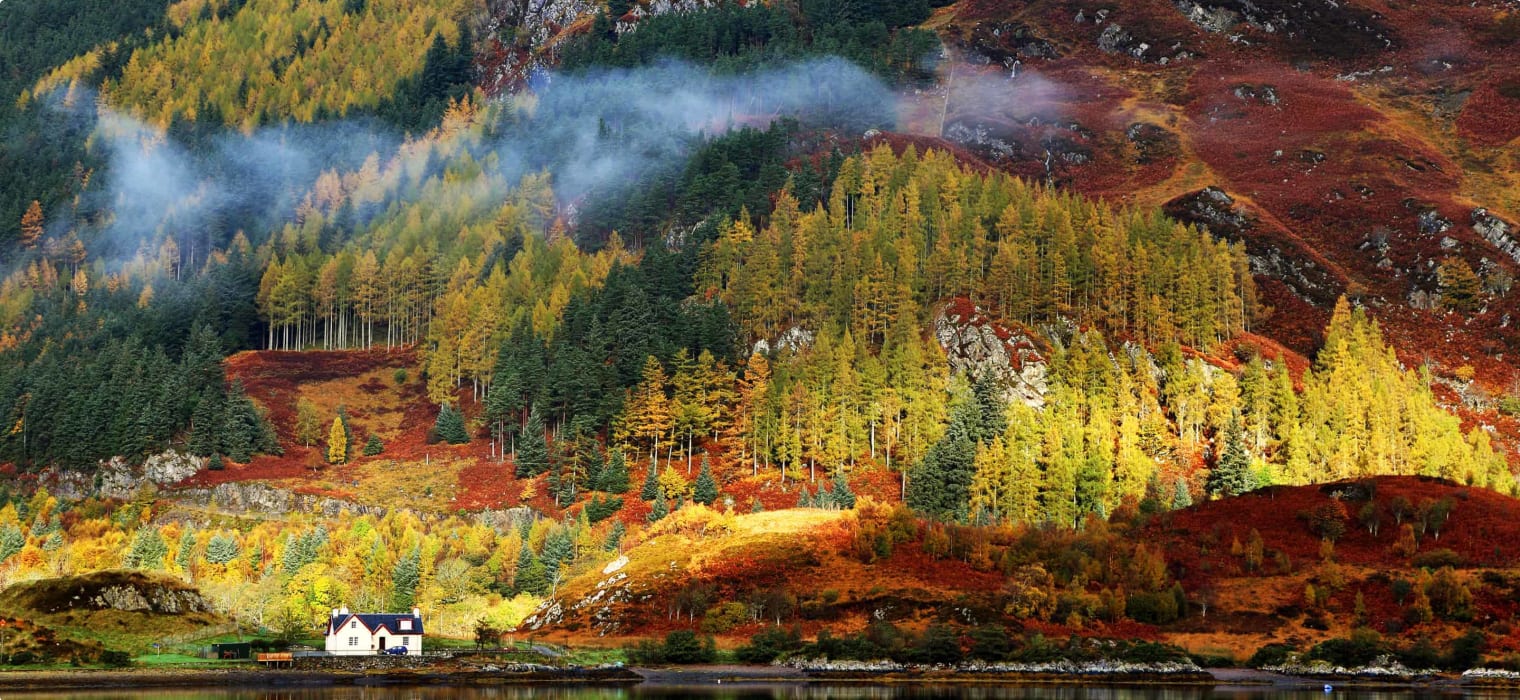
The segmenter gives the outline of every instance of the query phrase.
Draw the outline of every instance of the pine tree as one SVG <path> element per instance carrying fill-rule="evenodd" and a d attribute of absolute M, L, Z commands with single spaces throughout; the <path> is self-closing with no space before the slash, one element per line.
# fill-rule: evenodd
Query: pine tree
<path fill-rule="evenodd" d="M 711 506 L 718 498 L 718 487 L 713 475 L 708 457 L 704 454 L 701 465 L 701 470 L 695 483 L 693 500 L 704 505 Z"/>
<path fill-rule="evenodd" d="M 652 460 L 646 472 L 646 479 L 642 487 L 640 494 L 640 498 L 645 501 L 654 501 L 660 493 L 658 481 L 658 466 L 656 461 Z"/>
<path fill-rule="evenodd" d="M 376 456 L 382 454 L 384 447 L 382 440 L 376 433 L 371 433 L 368 438 L 363 449 L 364 456 Z"/>
<path fill-rule="evenodd" d="M 602 469 L 598 478 L 597 489 L 610 494 L 622 494 L 627 492 L 629 488 L 629 476 L 626 457 L 621 449 L 612 449 L 609 454 L 606 467 Z"/>
<path fill-rule="evenodd" d="M 1252 477 L 1250 469 L 1250 459 L 1245 447 L 1245 438 L 1238 414 L 1231 418 L 1225 432 L 1223 449 L 1206 481 L 1205 490 L 1214 497 L 1239 495 L 1252 489 Z"/>
<path fill-rule="evenodd" d="M 175 558 L 175 566 L 183 573 L 189 574 L 193 559 L 195 544 L 195 539 L 193 531 L 187 528 L 182 535 L 178 547 Z"/>
<path fill-rule="evenodd" d="M 348 450 L 346 434 L 341 419 L 335 417 L 330 429 L 327 450 L 327 459 L 330 464 L 340 465 L 346 463 Z"/>
<path fill-rule="evenodd" d="M 562 569 L 570 563 L 574 556 L 573 540 L 569 527 L 559 527 L 549 534 L 544 542 L 541 558 L 544 565 L 547 578 L 551 585 L 556 585 L 562 581 L 561 575 Z"/>
<path fill-rule="evenodd" d="M 1170 506 L 1174 510 L 1180 510 L 1190 507 L 1193 503 L 1189 487 L 1185 479 L 1178 477 L 1174 484 L 1174 491 Z"/>
<path fill-rule="evenodd" d="M 224 409 L 220 395 L 207 392 L 197 403 L 192 416 L 191 430 L 187 448 L 193 455 L 207 457 L 215 454 L 220 443 L 223 426 Z"/>
<path fill-rule="evenodd" d="M 463 444 L 469 442 L 469 436 L 461 412 L 451 404 L 445 403 L 440 406 L 434 427 L 435 433 L 439 439 L 450 444 Z"/>
<path fill-rule="evenodd" d="M 956 408 L 956 415 L 944 437 L 932 446 L 912 471 L 908 484 L 906 501 L 908 506 L 927 516 L 943 520 L 964 520 L 969 514 L 969 491 L 975 470 L 976 448 L 970 434 L 979 418 L 977 407 L 968 401 Z"/>
<path fill-rule="evenodd" d="M 124 562 L 129 568 L 146 569 L 161 569 L 168 549 L 157 529 L 150 526 L 143 526 L 138 529 Z"/>
<path fill-rule="evenodd" d="M 221 471 L 225 469 L 225 465 L 220 455 L 218 454 L 213 454 L 207 462 L 207 469 L 210 471 Z"/>
<path fill-rule="evenodd" d="M 515 471 L 518 478 L 527 478 L 546 472 L 549 467 L 549 458 L 544 426 L 536 404 L 531 410 L 522 434 L 518 440 L 514 457 Z"/>
<path fill-rule="evenodd" d="M 615 520 L 610 530 L 606 541 L 603 548 L 608 551 L 616 551 L 620 546 L 623 538 L 626 532 L 626 527 L 621 520 Z"/>
<path fill-rule="evenodd" d="M 415 604 L 417 590 L 420 584 L 420 559 L 421 555 L 420 550 L 414 549 L 410 554 L 401 558 L 393 570 L 390 609 L 395 612 L 402 612 L 409 611 Z"/>
<path fill-rule="evenodd" d="M 836 470 L 833 482 L 832 499 L 835 505 L 842 509 L 854 509 L 857 499 L 849 485 L 848 480 L 843 470 Z"/>
<path fill-rule="evenodd" d="M 651 512 L 648 517 L 648 522 L 653 523 L 658 521 L 669 515 L 669 507 L 667 501 L 667 497 L 662 487 L 657 487 Z"/>

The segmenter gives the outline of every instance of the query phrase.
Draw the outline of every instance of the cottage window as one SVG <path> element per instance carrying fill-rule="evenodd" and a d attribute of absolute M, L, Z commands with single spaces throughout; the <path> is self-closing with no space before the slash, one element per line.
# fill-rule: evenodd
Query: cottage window
<path fill-rule="evenodd" d="M 348 641 L 348 645 L 352 647 L 353 646 L 358 646 L 359 637 L 350 637 Z"/>
<path fill-rule="evenodd" d="M 409 637 L 404 636 L 401 640 L 401 646 L 405 647 L 409 647 Z"/>
<path fill-rule="evenodd" d="M 412 621 L 408 619 L 403 619 L 399 621 L 399 630 L 412 630 Z"/>
<path fill-rule="evenodd" d="M 357 629 L 358 625 L 358 621 L 357 620 L 353 620 L 350 624 L 350 628 L 353 629 Z"/>

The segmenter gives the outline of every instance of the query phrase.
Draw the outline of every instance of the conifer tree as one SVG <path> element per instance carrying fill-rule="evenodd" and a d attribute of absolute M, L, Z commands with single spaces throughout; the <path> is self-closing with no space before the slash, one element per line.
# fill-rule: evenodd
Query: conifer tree
<path fill-rule="evenodd" d="M 517 478 L 527 478 L 547 471 L 549 467 L 549 458 L 544 427 L 537 405 L 535 404 L 517 444 L 514 459 Z"/>
<path fill-rule="evenodd" d="M 979 409 L 971 402 L 962 402 L 956 409 L 955 416 L 944 437 L 932 446 L 912 471 L 908 484 L 906 503 L 913 509 L 927 516 L 943 520 L 964 520 L 969 514 L 969 490 L 975 470 L 976 449 L 971 434 L 980 418 Z"/>
<path fill-rule="evenodd" d="M 347 437 L 340 418 L 335 417 L 329 432 L 327 451 L 327 460 L 330 464 L 339 465 L 346 463 L 348 450 Z"/>
<path fill-rule="evenodd" d="M 694 486 L 693 501 L 710 507 L 716 500 L 718 496 L 718 486 L 712 473 L 709 459 L 705 453 L 701 463 L 701 469 Z"/>
<path fill-rule="evenodd" d="M 1190 507 L 1193 503 L 1190 490 L 1185 479 L 1179 477 L 1175 480 L 1173 495 L 1171 501 L 1171 507 L 1174 511 Z"/>
<path fill-rule="evenodd" d="M 368 438 L 363 449 L 364 456 L 376 456 L 382 454 L 384 447 L 382 440 L 376 433 L 371 433 Z"/>
<path fill-rule="evenodd" d="M 609 453 L 606 467 L 602 469 L 598 477 L 597 489 L 610 494 L 622 494 L 627 492 L 629 488 L 629 476 L 626 457 L 621 449 L 612 449 Z"/>
<path fill-rule="evenodd" d="M 440 407 L 435 423 L 435 433 L 439 439 L 450 444 L 463 444 L 469 442 L 469 436 L 461 412 L 451 404 L 445 402 Z"/>
<path fill-rule="evenodd" d="M 669 508 L 663 487 L 657 487 L 651 512 L 648 517 L 648 522 L 653 523 L 658 521 L 669 515 Z"/>
<path fill-rule="evenodd" d="M 1237 495 L 1249 491 L 1251 487 L 1250 457 L 1246 451 L 1244 434 L 1238 414 L 1232 417 L 1224 432 L 1224 445 L 1214 467 L 1210 472 L 1206 481 L 1205 488 L 1209 494 L 1216 497 Z"/>
<path fill-rule="evenodd" d="M 421 551 L 415 548 L 411 553 L 401 558 L 397 563 L 392 574 L 392 587 L 390 603 L 391 610 L 395 612 L 402 612 L 409 611 L 415 604 L 417 590 L 420 584 L 421 569 L 420 564 Z"/>
<path fill-rule="evenodd" d="M 606 541 L 603 546 L 606 551 L 617 551 L 626 532 L 626 528 L 622 520 L 615 520 L 610 530 Z"/>
<path fill-rule="evenodd" d="M 24 249 L 34 248 L 44 232 L 44 217 L 39 200 L 33 200 L 23 215 L 20 224 L 20 236 L 19 241 Z"/>
<path fill-rule="evenodd" d="M 652 459 L 646 473 L 646 477 L 640 493 L 640 498 L 645 501 L 652 501 L 656 499 L 660 492 L 658 480 L 658 463 Z"/>
<path fill-rule="evenodd" d="M 220 395 L 209 392 L 200 398 L 195 407 L 192 417 L 191 430 L 187 448 L 192 455 L 208 457 L 216 453 L 221 440 L 224 412 Z"/>
<path fill-rule="evenodd" d="M 832 499 L 835 505 L 842 509 L 854 509 L 857 499 L 850 487 L 845 472 L 841 469 L 836 471 L 833 482 Z"/>

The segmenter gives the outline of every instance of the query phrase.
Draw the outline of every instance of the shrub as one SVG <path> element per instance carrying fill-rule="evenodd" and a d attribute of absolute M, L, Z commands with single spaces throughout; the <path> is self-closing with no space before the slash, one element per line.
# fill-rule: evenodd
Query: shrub
<path fill-rule="evenodd" d="M 1012 650 L 1012 643 L 1006 629 L 1000 625 L 984 625 L 971 630 L 972 645 L 970 655 L 974 658 L 987 661 L 997 661 L 1006 657 Z"/>
<path fill-rule="evenodd" d="M 956 633 L 948 626 L 936 623 L 929 626 L 916 642 L 910 652 L 910 658 L 918 663 L 937 664 L 956 664 L 962 661 L 964 656 Z"/>
<path fill-rule="evenodd" d="M 1333 500 L 1318 506 L 1303 516 L 1307 522 L 1311 532 L 1320 538 L 1335 541 L 1345 533 L 1348 514 L 1345 506 L 1341 501 Z"/>
<path fill-rule="evenodd" d="M 407 381 L 408 375 L 406 368 L 396 368 L 392 375 L 394 382 L 398 385 L 402 385 Z"/>
<path fill-rule="evenodd" d="M 793 653 L 802 648 L 799 631 L 795 628 L 785 630 L 773 625 L 752 636 L 749 644 L 739 647 L 735 652 L 736 659 L 744 663 L 759 664 L 768 664 L 780 657 Z"/>
<path fill-rule="evenodd" d="M 100 660 L 104 665 L 112 667 L 124 667 L 130 665 L 131 661 L 131 657 L 127 652 L 114 650 L 108 650 L 101 653 Z"/>
<path fill-rule="evenodd" d="M 687 630 L 678 630 L 670 633 L 666 636 L 663 647 L 663 655 L 666 662 L 679 664 L 702 663 L 708 663 L 714 660 L 716 656 L 716 649 L 711 637 L 699 638 L 694 632 Z"/>
<path fill-rule="evenodd" d="M 1388 653 L 1389 649 L 1377 632 L 1366 628 L 1361 628 L 1352 632 L 1350 638 L 1338 638 L 1327 640 L 1313 647 L 1308 654 L 1308 658 L 1324 661 L 1333 665 L 1347 667 L 1367 666 L 1380 656 Z"/>
<path fill-rule="evenodd" d="M 366 442 L 362 452 L 366 456 L 376 456 L 382 454 L 384 448 L 382 440 L 375 434 L 371 433 Z"/>
<path fill-rule="evenodd" d="M 1295 648 L 1287 644 L 1274 643 L 1261 647 L 1247 660 L 1247 665 L 1253 668 L 1260 668 L 1280 665 L 1286 662 L 1292 654 L 1298 653 Z"/>
<path fill-rule="evenodd" d="M 745 604 L 738 602 L 727 602 L 713 607 L 706 611 L 701 627 L 703 631 L 712 634 L 727 632 L 745 623 L 749 618 L 749 609 Z"/>
<path fill-rule="evenodd" d="M 1481 663 L 1483 655 L 1487 647 L 1486 635 L 1480 630 L 1470 629 L 1466 632 L 1452 641 L 1449 652 L 1445 660 L 1446 668 L 1453 670 L 1465 670 L 1476 667 Z"/>
<path fill-rule="evenodd" d="M 1463 560 L 1460 555 L 1449 549 L 1444 548 L 1420 553 L 1414 556 L 1412 562 L 1415 567 L 1430 569 L 1455 568 L 1463 565 Z"/>
<path fill-rule="evenodd" d="M 221 471 L 225 469 L 225 464 L 220 455 L 218 454 L 213 454 L 207 464 L 207 469 L 211 471 Z"/>
<path fill-rule="evenodd" d="M 1189 656 L 1185 651 L 1178 647 L 1162 643 L 1141 641 L 1133 644 L 1120 653 L 1120 660 L 1131 663 L 1152 664 L 1175 662 L 1186 660 Z"/>
<path fill-rule="evenodd" d="M 1151 624 L 1165 624 L 1177 620 L 1180 616 L 1176 597 L 1169 591 L 1137 592 L 1129 594 L 1126 603 L 1126 616 L 1136 621 Z"/>

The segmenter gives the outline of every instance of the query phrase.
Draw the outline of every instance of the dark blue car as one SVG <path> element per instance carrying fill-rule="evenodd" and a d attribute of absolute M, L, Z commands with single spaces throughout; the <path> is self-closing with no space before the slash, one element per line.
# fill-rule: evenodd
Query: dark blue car
<path fill-rule="evenodd" d="M 393 646 L 385 650 L 384 653 L 390 655 L 408 655 L 408 648 L 404 646 Z"/>

